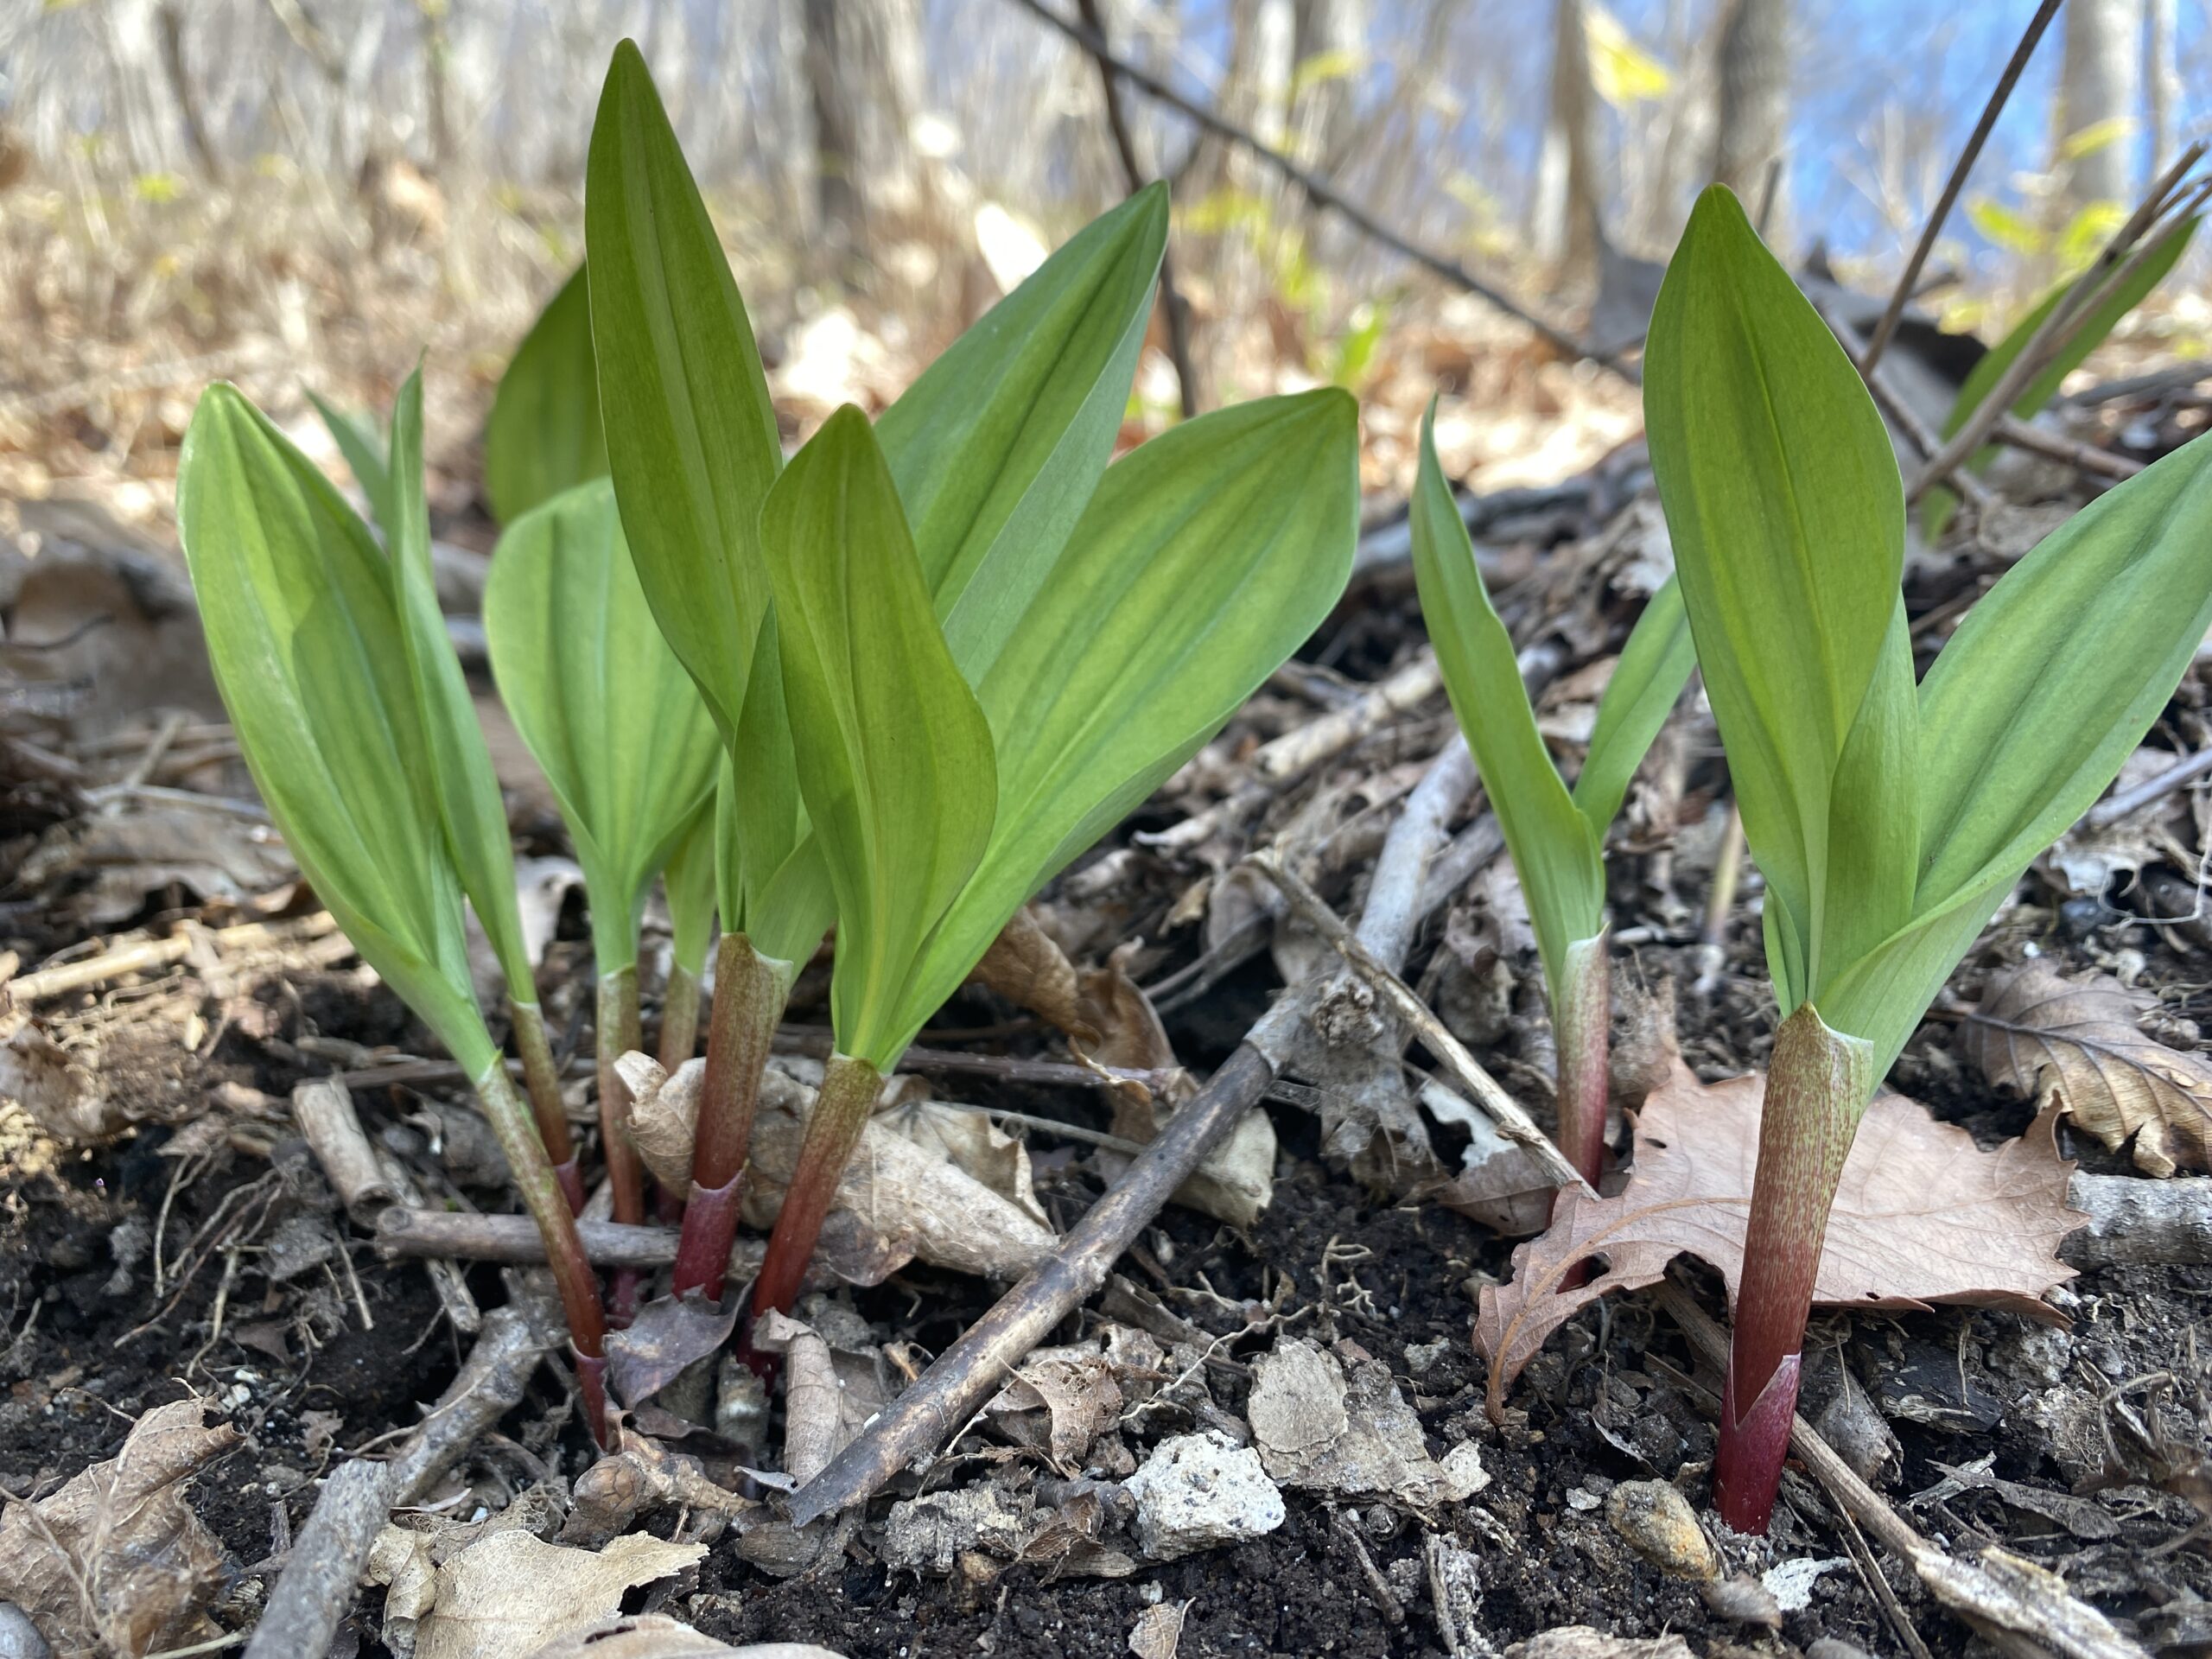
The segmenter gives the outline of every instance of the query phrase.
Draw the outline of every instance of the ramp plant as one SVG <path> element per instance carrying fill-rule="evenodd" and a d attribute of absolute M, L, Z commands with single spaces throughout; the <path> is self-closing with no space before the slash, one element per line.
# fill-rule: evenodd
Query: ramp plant
<path fill-rule="evenodd" d="M 484 430 L 485 490 L 494 515 L 504 525 L 575 485 L 605 475 L 607 466 L 591 339 L 586 271 L 580 264 L 546 305 L 518 346 L 501 378 Z"/>
<path fill-rule="evenodd" d="M 732 785 L 726 761 L 717 770 L 717 787 L 682 835 L 664 873 L 664 896 L 671 919 L 671 964 L 664 988 L 659 1043 L 660 1064 L 671 1073 L 694 1056 L 697 1045 L 703 967 L 715 916 L 715 831 L 720 801 Z"/>
<path fill-rule="evenodd" d="M 1357 531 L 1357 414 L 1348 395 L 1332 390 L 1248 404 L 1191 420 L 1108 467 L 1081 518 L 1020 610 L 995 626 L 943 624 L 890 463 L 864 416 L 849 406 L 831 417 L 772 488 L 762 513 L 800 787 L 836 896 L 839 934 L 831 991 L 836 1045 L 754 1293 L 755 1309 L 790 1306 L 836 1182 L 888 1071 L 932 1011 L 959 986 L 1020 905 L 1185 760 L 1327 615 L 1348 576 Z"/>
<path fill-rule="evenodd" d="M 428 548 L 396 547 L 391 560 L 323 475 L 232 386 L 215 385 L 202 397 L 185 440 L 178 484 L 178 520 L 214 672 L 251 772 L 298 864 L 360 954 L 433 1030 L 468 1075 L 539 1231 L 564 1306 L 587 1415 L 595 1436 L 605 1435 L 603 1326 L 596 1282 L 583 1255 L 562 1181 L 474 999 L 464 935 L 461 858 L 442 795 L 439 742 L 422 694 L 423 653 L 410 649 L 407 614 L 412 584 L 394 579 L 417 554 L 427 582 Z M 395 425 L 395 480 L 404 496 L 411 474 L 415 500 L 401 503 L 402 523 L 420 500 L 419 391 L 411 382 Z"/>
<path fill-rule="evenodd" d="M 1775 1495 L 1798 1387 L 1803 1331 L 1830 1205 L 1861 1113 L 1935 995 L 2035 856 L 2095 801 L 2164 708 L 2212 623 L 2212 445 L 2191 443 L 2094 501 L 2012 568 L 1970 612 L 1917 686 L 1900 588 L 1905 508 L 1895 461 L 1876 410 L 1842 349 L 1757 237 L 1733 197 L 1717 188 L 1701 197 L 1663 282 L 1648 344 L 1645 405 L 1650 449 L 1699 664 L 1727 757 L 1749 847 L 1764 878 L 1765 953 L 1783 1018 L 1770 1064 L 1714 1480 L 1721 1516 L 1739 1531 L 1764 1531 Z"/>
<path fill-rule="evenodd" d="M 711 802 L 718 744 L 697 692 L 658 630 L 631 562 L 610 485 L 603 477 L 565 490 L 522 514 L 503 533 L 492 560 L 482 608 L 493 674 L 518 734 L 543 770 L 568 826 L 584 874 L 598 979 L 596 1031 L 600 1126 L 617 1222 L 645 1220 L 642 1165 L 630 1142 L 626 1093 L 614 1062 L 641 1042 L 638 955 L 643 908 L 652 880 Z M 608 1313 L 621 1325 L 634 1311 L 637 1279 L 634 1271 L 616 1274 Z"/>
<path fill-rule="evenodd" d="M 692 1179 L 674 1280 L 677 1295 L 720 1298 L 762 1069 L 791 982 L 836 915 L 837 896 L 802 798 L 760 512 L 784 457 L 749 321 L 715 231 L 639 53 L 626 41 L 611 64 L 592 137 L 587 178 L 587 261 L 590 316 L 612 483 L 641 587 L 671 649 L 691 676 L 721 737 L 726 762 L 712 848 L 721 925 Z M 976 673 L 994 660 L 1038 595 L 1107 465 L 1126 405 L 1166 235 L 1166 194 L 1154 188 L 1082 231 L 941 357 L 882 418 L 881 442 L 936 613 Z"/>
<path fill-rule="evenodd" d="M 1418 476 L 1410 507 L 1413 556 L 1421 603 L 1452 702 L 1512 857 L 1537 935 L 1557 1042 L 1557 1141 L 1578 1171 L 1593 1187 L 1601 1172 L 1609 1085 L 1610 974 L 1605 924 L 1604 840 L 1634 774 L 1689 677 L 1694 654 L 1679 590 L 1671 579 L 1652 597 L 1631 633 L 1602 698 L 1583 766 L 1571 791 L 1559 776 L 1538 728 L 1510 635 L 1489 599 L 1465 525 L 1436 456 L 1433 404 L 1422 423 Z"/>

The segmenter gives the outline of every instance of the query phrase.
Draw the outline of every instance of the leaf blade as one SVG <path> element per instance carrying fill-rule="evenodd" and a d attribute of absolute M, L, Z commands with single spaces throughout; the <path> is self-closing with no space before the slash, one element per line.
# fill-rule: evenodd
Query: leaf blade
<path fill-rule="evenodd" d="M 1618 812 L 1635 774 L 1673 709 L 1695 665 L 1695 652 L 1678 581 L 1671 576 L 1649 600 L 1632 629 L 1600 700 L 1585 761 L 1573 790 L 1574 803 L 1601 840 Z"/>
<path fill-rule="evenodd" d="M 564 490 L 608 471 L 606 440 L 601 419 L 585 266 L 579 264 L 544 307 L 518 346 L 499 384 L 483 435 L 485 487 L 493 514 L 505 525 Z"/>

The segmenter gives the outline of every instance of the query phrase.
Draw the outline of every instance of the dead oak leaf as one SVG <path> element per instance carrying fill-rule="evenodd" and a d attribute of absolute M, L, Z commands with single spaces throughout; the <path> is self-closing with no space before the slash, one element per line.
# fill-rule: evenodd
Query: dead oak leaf
<path fill-rule="evenodd" d="M 2050 1117 L 1993 1152 L 1981 1152 L 1964 1129 L 1936 1122 L 1920 1104 L 1887 1093 L 1869 1105 L 1843 1171 L 1816 1278 L 1814 1301 L 1823 1306 L 1905 1310 L 1945 1302 L 1996 1306 L 2058 1323 L 2042 1295 L 2075 1274 L 2052 1254 L 2059 1242 L 2087 1218 L 2067 1204 L 2071 1163 L 2058 1157 Z M 1595 1200 L 1567 1192 L 1549 1230 L 1515 1250 L 1513 1281 L 1483 1288 L 1473 1341 L 1491 1363 L 1489 1410 L 1497 1416 L 1505 1390 L 1554 1330 L 1601 1295 L 1656 1283 L 1677 1255 L 1691 1254 L 1722 1272 L 1732 1300 L 1739 1283 L 1764 1081 L 1758 1073 L 1707 1086 L 1680 1064 L 1635 1117 L 1635 1163 L 1628 1185 L 1614 1198 Z M 1560 1287 L 1569 1266 L 1594 1255 L 1607 1269 L 1572 1290 Z"/>
<path fill-rule="evenodd" d="M 1994 1085 L 2035 1096 L 2040 1109 L 2057 1108 L 2112 1150 L 2133 1135 L 2136 1166 L 2156 1177 L 2171 1176 L 2179 1162 L 2212 1167 L 2212 1058 L 2170 1048 L 2139 1029 L 2136 1001 L 2117 979 L 2103 975 L 2071 982 L 2047 960 L 2031 960 L 2009 975 L 1993 980 L 1981 1004 L 1960 1027 L 1959 1044 L 1964 1054 Z"/>

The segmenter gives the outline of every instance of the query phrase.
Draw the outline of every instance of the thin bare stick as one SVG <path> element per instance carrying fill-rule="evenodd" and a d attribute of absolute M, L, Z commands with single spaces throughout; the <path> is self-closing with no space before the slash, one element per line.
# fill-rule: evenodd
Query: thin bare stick
<path fill-rule="evenodd" d="M 2160 209 L 2184 175 L 2202 158 L 2207 147 L 2200 141 L 2183 151 L 2092 265 L 2052 309 L 1967 418 L 1914 479 L 1906 495 L 1911 505 L 1980 449 L 2030 383 L 2087 323 L 2094 296 L 2116 290 L 2141 264 L 2182 229 L 2177 213 L 2158 236 L 2145 235 L 2160 219 Z M 2204 185 L 2191 186 L 2175 204 L 2184 213 L 2203 198 Z"/>
<path fill-rule="evenodd" d="M 2156 803 L 2212 771 L 2212 747 L 2191 754 L 2173 766 L 2125 791 L 2117 792 L 2092 808 L 2082 820 L 2085 828 L 2101 830 Z"/>
<path fill-rule="evenodd" d="M 1247 149 L 1300 189 L 1316 205 L 1333 212 L 1374 240 L 1520 321 L 1567 355 L 1598 362 L 1633 384 L 1641 382 L 1637 372 L 1614 354 L 1574 338 L 1452 260 L 1410 242 L 1287 155 L 1134 64 L 1118 57 L 1092 29 L 1058 15 L 1040 0 L 1014 0 L 1017 4 L 1066 36 L 1114 73 L 1211 132 Z"/>
<path fill-rule="evenodd" d="M 1171 254 L 1163 251 L 1160 270 L 1160 296 L 1167 324 L 1169 351 L 1178 375 L 1179 404 L 1184 419 L 1193 418 L 1200 410 L 1198 382 L 1191 347 L 1189 305 L 1175 283 Z M 1099 69 L 1108 123 L 1131 193 L 1141 192 L 1148 184 L 1120 97 L 1120 87 L 1109 60 L 1095 52 L 1091 54 Z M 1108 31 L 1097 0 L 1077 0 L 1084 27 L 1103 44 L 1108 42 Z"/>
<path fill-rule="evenodd" d="M 367 1555 L 392 1506 L 417 1501 L 469 1446 L 519 1401 L 530 1376 L 563 1333 L 557 1309 L 543 1294 L 526 1294 L 516 1303 L 490 1312 L 471 1354 L 436 1405 L 388 1464 L 361 1460 L 344 1465 L 327 1478 L 315 1509 L 296 1538 L 245 1653 L 245 1659 L 295 1659 L 296 1656 L 324 1653 L 354 1595 Z"/>
<path fill-rule="evenodd" d="M 1167 1125 L 1052 1253 L 975 1324 L 921 1376 L 790 1501 L 793 1524 L 802 1525 L 863 1500 L 916 1459 L 928 1457 L 1001 1386 L 1006 1375 L 1078 1306 L 1102 1287 L 1113 1266 L 1176 1190 L 1262 1095 L 1274 1073 L 1268 1059 L 1248 1042 L 1239 1046 L 1194 1097 L 1178 1109 Z"/>
<path fill-rule="evenodd" d="M 520 1264 L 538 1264 L 546 1261 L 543 1243 L 528 1216 L 479 1214 L 397 1205 L 384 1211 L 376 1223 L 376 1248 L 386 1258 L 442 1257 Z M 575 1224 L 586 1258 L 594 1267 L 647 1270 L 671 1265 L 675 1261 L 680 1235 L 675 1228 L 583 1219 Z M 740 1238 L 732 1247 L 728 1273 L 742 1280 L 757 1271 L 764 1246 L 760 1240 Z"/>
<path fill-rule="evenodd" d="M 1870 373 L 1889 344 L 1942 229 L 1996 123 L 2062 1 L 2043 0 L 1997 82 L 1941 194 L 1868 344 L 1861 362 L 1862 372 Z"/>
<path fill-rule="evenodd" d="M 1502 1133 L 1530 1153 L 1548 1177 L 1562 1186 L 1573 1186 L 1595 1195 L 1572 1163 L 1405 983 L 1370 950 L 1300 877 L 1283 865 L 1270 849 L 1254 853 L 1247 861 L 1274 883 L 1300 917 L 1313 927 L 1384 998 L 1454 1080 L 1494 1122 Z"/>

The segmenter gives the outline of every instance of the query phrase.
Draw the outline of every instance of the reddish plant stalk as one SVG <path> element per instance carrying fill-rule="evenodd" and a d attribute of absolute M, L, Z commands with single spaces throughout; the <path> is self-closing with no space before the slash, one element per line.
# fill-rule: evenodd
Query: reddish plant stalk
<path fill-rule="evenodd" d="M 716 953 L 716 982 L 695 1141 L 691 1184 L 673 1276 L 673 1291 L 678 1297 L 695 1294 L 718 1304 L 723 1294 L 725 1270 L 739 1215 L 740 1197 L 760 1089 L 774 1031 L 782 1015 L 790 985 L 791 965 L 760 955 L 744 933 L 724 934 Z"/>
<path fill-rule="evenodd" d="M 628 1122 L 630 1097 L 615 1066 L 620 1055 L 639 1046 L 641 1037 L 638 972 L 633 963 L 618 971 L 601 976 L 597 986 L 596 1025 L 598 1106 L 603 1148 L 612 1198 L 613 1220 L 641 1224 L 645 1220 L 643 1166 L 631 1139 Z M 615 1329 L 626 1329 L 634 1317 L 639 1300 L 639 1274 L 635 1268 L 620 1268 L 612 1275 L 607 1306 L 608 1323 Z"/>
<path fill-rule="evenodd" d="M 1808 1002 L 1790 1014 L 1777 1033 L 1767 1073 L 1758 1158 L 1723 1402 L 1714 1480 L 1716 1507 L 1729 1527 L 1750 1535 L 1764 1534 L 1778 1488 L 1799 1387 L 1802 1343 L 1831 1207 L 1858 1124 L 1877 1082 L 1870 1045 L 1827 1028 Z"/>
<path fill-rule="evenodd" d="M 788 1312 L 794 1302 L 842 1175 L 881 1091 L 882 1076 L 871 1063 L 838 1053 L 830 1059 L 753 1294 L 752 1314 L 756 1319 L 767 1309 Z"/>
<path fill-rule="evenodd" d="M 598 1281 L 582 1246 L 572 1211 L 530 1112 L 507 1077 L 503 1062 L 497 1062 L 474 1086 L 503 1151 L 519 1192 L 544 1243 L 547 1258 L 563 1308 L 586 1419 L 596 1443 L 604 1449 L 612 1444 L 606 1408 L 604 1336 L 605 1325 Z"/>
<path fill-rule="evenodd" d="M 687 963 L 673 961 L 664 988 L 658 1057 L 664 1071 L 671 1074 L 696 1055 L 702 996 L 701 978 Z"/>
<path fill-rule="evenodd" d="M 1607 938 L 1603 934 L 1569 944 L 1562 967 L 1562 982 L 1552 988 L 1554 1028 L 1557 1056 L 1557 1134 L 1559 1145 L 1580 1175 L 1596 1189 L 1605 1164 L 1606 1122 L 1610 1098 L 1610 960 Z M 1571 1288 L 1585 1281 L 1588 1263 L 1575 1263 L 1562 1281 L 1562 1288 Z"/>
<path fill-rule="evenodd" d="M 562 1096 L 559 1075 L 539 1004 L 509 1000 L 511 1019 L 532 1116 L 557 1181 L 574 1213 L 582 1211 L 585 1198 L 579 1163 L 574 1148 Z"/>

